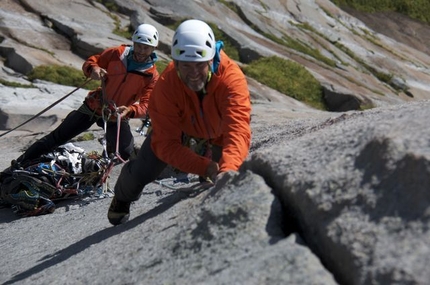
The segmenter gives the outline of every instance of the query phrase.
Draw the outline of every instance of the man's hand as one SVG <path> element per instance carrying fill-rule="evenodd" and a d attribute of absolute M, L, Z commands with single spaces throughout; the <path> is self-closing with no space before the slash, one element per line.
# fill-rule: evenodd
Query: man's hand
<path fill-rule="evenodd" d="M 106 76 L 107 75 L 107 71 L 104 69 L 97 66 L 94 66 L 91 71 L 90 78 L 94 80 L 100 80 Z"/>
<path fill-rule="evenodd" d="M 208 177 L 214 184 L 216 181 L 219 169 L 219 166 L 217 162 L 211 161 L 208 166 L 206 172 L 206 177 Z"/>
<path fill-rule="evenodd" d="M 129 107 L 125 106 L 121 106 L 117 108 L 117 111 L 122 118 L 126 116 L 131 110 Z"/>
<path fill-rule="evenodd" d="M 122 118 L 126 118 L 127 115 L 131 115 L 131 108 L 129 107 L 123 106 L 119 106 L 121 107 L 117 107 L 114 113 L 109 113 L 109 121 L 111 122 L 115 122 L 119 119 L 118 118 L 124 119 Z"/>

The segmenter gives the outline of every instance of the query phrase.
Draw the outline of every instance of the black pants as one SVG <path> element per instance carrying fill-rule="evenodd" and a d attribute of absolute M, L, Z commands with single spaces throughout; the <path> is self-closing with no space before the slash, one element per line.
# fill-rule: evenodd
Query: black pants
<path fill-rule="evenodd" d="M 66 143 L 76 136 L 87 130 L 96 122 L 99 127 L 104 127 L 103 119 L 82 112 L 78 110 L 75 110 L 70 113 L 58 127 L 50 133 L 37 141 L 28 148 L 23 155 L 18 158 L 18 162 L 23 163 L 37 158 L 52 151 L 59 146 Z M 134 151 L 134 139 L 128 121 L 122 121 L 120 126 L 119 143 L 119 153 L 124 160 L 127 160 Z M 117 122 L 107 122 L 106 135 L 107 145 L 114 150 L 116 149 L 117 131 Z"/>
<path fill-rule="evenodd" d="M 116 198 L 121 201 L 134 201 L 138 200 L 145 186 L 158 178 L 158 177 L 167 166 L 167 164 L 159 159 L 154 153 L 151 147 L 151 133 L 145 140 L 136 158 L 129 160 L 123 167 L 114 188 Z M 222 149 L 220 146 L 212 146 L 212 160 L 217 162 L 221 159 Z"/>

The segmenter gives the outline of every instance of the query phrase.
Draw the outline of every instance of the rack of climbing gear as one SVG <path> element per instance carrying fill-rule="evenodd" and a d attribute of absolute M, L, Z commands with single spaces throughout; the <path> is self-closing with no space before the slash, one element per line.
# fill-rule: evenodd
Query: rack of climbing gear
<path fill-rule="evenodd" d="M 104 129 L 105 133 L 102 141 L 103 153 L 94 152 L 86 153 L 83 149 L 68 143 L 41 157 L 24 165 L 20 165 L 13 161 L 11 166 L 0 173 L 0 205 L 10 205 L 14 212 L 22 216 L 31 216 L 52 213 L 55 209 L 55 202 L 66 199 L 79 198 L 86 196 L 98 198 L 110 197 L 114 195 L 109 188 L 107 180 L 114 165 L 119 161 L 124 162 L 118 151 L 119 132 L 121 117 L 114 104 L 104 104 L 103 111 Z M 108 155 L 106 144 L 106 125 L 112 113 L 116 114 L 118 130 L 116 150 L 114 154 Z M 54 106 L 83 86 L 92 79 L 88 79 L 80 86 L 37 114 L 33 119 Z M 18 128 L 31 120 L 30 119 L 10 131 Z"/>
<path fill-rule="evenodd" d="M 24 165 L 13 165 L 1 173 L 1 183 L 0 200 L 6 204 L 10 204 L 13 211 L 20 216 L 32 216 L 51 213 L 55 211 L 55 203 L 61 200 L 86 197 L 103 198 L 114 195 L 106 191 L 102 186 L 106 183 L 105 179 L 106 173 L 109 169 L 110 160 L 106 160 L 99 154 L 95 152 L 87 153 L 81 148 L 74 146 L 71 142 L 59 147 L 52 152 Z"/>

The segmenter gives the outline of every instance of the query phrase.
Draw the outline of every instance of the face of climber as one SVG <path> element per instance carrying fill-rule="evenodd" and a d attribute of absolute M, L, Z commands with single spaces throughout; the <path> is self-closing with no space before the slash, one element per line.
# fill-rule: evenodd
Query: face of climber
<path fill-rule="evenodd" d="M 137 62 L 142 63 L 146 61 L 151 54 L 155 49 L 156 48 L 145 44 L 134 42 L 133 45 L 133 59 Z"/>
<path fill-rule="evenodd" d="M 196 62 L 180 61 L 176 61 L 176 68 L 182 81 L 192 90 L 197 92 L 202 90 L 205 86 L 206 82 L 207 82 L 210 70 L 210 66 L 212 63 L 212 61 Z"/>

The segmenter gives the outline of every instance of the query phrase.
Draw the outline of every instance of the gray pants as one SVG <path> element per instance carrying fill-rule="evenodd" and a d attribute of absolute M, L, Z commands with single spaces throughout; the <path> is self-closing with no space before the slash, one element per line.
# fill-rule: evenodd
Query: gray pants
<path fill-rule="evenodd" d="M 130 160 L 126 163 L 124 165 L 119 176 L 114 189 L 116 198 L 121 201 L 134 201 L 138 200 L 145 186 L 158 178 L 158 177 L 167 166 L 167 164 L 156 157 L 150 145 L 151 143 L 151 133 L 145 140 L 136 158 Z M 222 148 L 214 145 L 212 148 L 212 160 L 218 162 L 221 157 L 222 152 Z"/>

